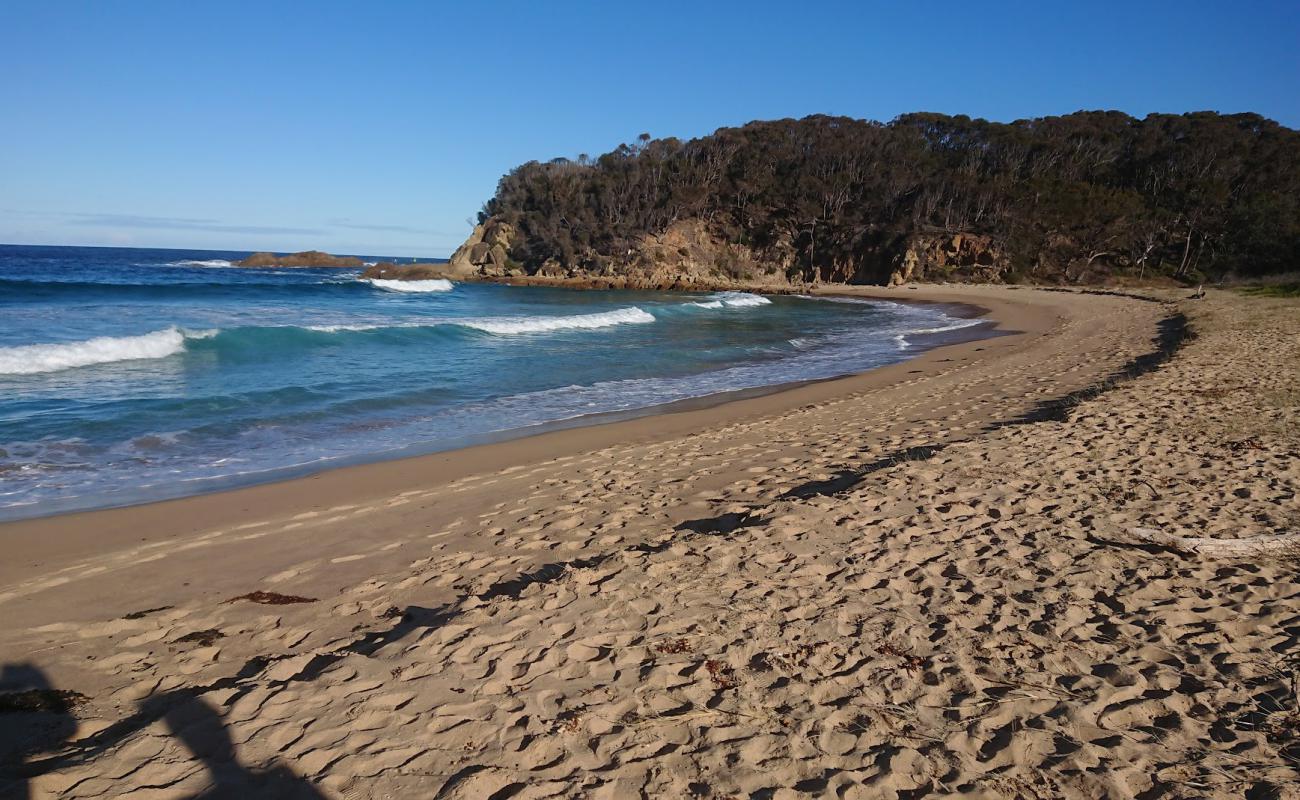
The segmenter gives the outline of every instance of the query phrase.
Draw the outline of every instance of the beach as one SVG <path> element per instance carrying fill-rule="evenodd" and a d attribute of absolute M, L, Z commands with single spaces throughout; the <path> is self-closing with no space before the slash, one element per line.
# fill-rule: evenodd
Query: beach
<path fill-rule="evenodd" d="M 0 247 L 0 522 L 164 500 L 284 480 L 349 465 L 459 449 L 582 422 L 646 413 L 663 407 L 857 373 L 904 360 L 931 344 L 978 332 L 981 322 L 950 315 L 944 305 L 798 297 L 789 285 L 765 295 L 708 285 L 675 291 L 579 291 L 572 285 L 506 286 L 483 280 L 372 280 L 353 267 L 242 267 L 238 252 L 34 247 Z"/>
<path fill-rule="evenodd" d="M 191 498 L 0 524 L 0 660 L 8 677 L 67 696 L 40 711 L 0 714 L 0 780 L 35 797 L 315 796 L 560 797 L 1007 797 L 1300 796 L 1294 676 L 1300 597 L 1294 558 L 1213 559 L 1142 539 L 1135 527 L 1177 536 L 1242 539 L 1297 530 L 1300 434 L 1296 426 L 1300 322 L 1296 301 L 1149 291 L 1146 296 L 991 286 L 874 289 L 828 286 L 822 292 L 973 306 L 998 325 L 999 336 L 941 346 L 899 364 L 755 397 L 381 463 Z"/>

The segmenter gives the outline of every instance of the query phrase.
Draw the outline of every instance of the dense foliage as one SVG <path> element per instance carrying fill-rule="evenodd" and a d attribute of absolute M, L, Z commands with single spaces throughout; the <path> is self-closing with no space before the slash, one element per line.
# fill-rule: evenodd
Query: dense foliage
<path fill-rule="evenodd" d="M 793 273 L 873 280 L 881 276 L 867 268 L 919 233 L 944 231 L 984 234 L 997 243 L 1007 279 L 1076 280 L 1102 272 L 1162 273 L 1185 279 L 1229 273 L 1252 275 L 1295 269 L 1300 255 L 1300 134 L 1255 114 L 1152 115 L 1140 120 L 1119 112 L 1084 112 L 1006 123 L 929 113 L 908 114 L 888 124 L 827 116 L 752 123 L 686 142 L 647 136 L 601 156 L 526 163 L 507 174 L 481 214 L 512 224 L 517 232 L 510 257 L 532 269 L 548 260 L 579 269 L 617 259 L 646 234 L 658 234 L 678 220 L 702 219 L 716 236 L 782 262 Z"/>

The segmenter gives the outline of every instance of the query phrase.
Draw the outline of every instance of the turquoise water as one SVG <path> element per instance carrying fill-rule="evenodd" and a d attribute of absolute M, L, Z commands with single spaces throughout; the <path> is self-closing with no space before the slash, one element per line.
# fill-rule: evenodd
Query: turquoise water
<path fill-rule="evenodd" d="M 0 519 L 185 495 L 361 461 L 457 447 L 603 412 L 628 412 L 682 399 L 852 373 L 905 359 L 939 334 L 974 324 L 935 307 L 728 293 L 581 291 L 438 282 L 403 284 L 360 281 L 357 270 L 243 269 L 229 266 L 244 253 L 126 249 L 0 246 Z"/>

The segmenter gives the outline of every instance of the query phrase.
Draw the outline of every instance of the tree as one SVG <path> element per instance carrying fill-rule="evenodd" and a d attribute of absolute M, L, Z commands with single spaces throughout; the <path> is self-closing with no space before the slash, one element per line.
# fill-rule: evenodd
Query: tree
<path fill-rule="evenodd" d="M 1300 254 L 1300 134 L 1253 114 L 1221 115 L 1208 112 L 1135 118 L 1115 111 L 1082 113 L 1004 123 L 930 113 L 907 114 L 887 124 L 825 115 L 747 124 L 687 142 L 641 135 L 606 154 L 523 164 L 505 175 L 479 217 L 509 221 L 520 234 L 511 255 L 531 272 L 552 258 L 573 269 L 619 265 L 640 238 L 659 235 L 684 219 L 700 220 L 721 241 L 750 249 L 756 257 L 794 264 L 809 279 L 829 267 L 888 262 L 912 238 L 941 231 L 989 236 L 1012 261 L 1013 271 L 1043 280 L 1072 281 L 1123 269 L 1144 277 L 1159 270 L 1190 281 L 1206 270 L 1258 273 L 1293 269 Z M 854 269 L 850 273 L 866 281 L 884 276 Z"/>

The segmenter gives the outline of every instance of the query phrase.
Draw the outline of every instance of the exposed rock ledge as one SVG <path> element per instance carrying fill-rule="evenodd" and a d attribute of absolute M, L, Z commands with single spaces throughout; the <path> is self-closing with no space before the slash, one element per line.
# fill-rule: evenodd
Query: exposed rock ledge
<path fill-rule="evenodd" d="M 806 284 L 798 279 L 791 281 L 777 265 L 757 263 L 746 249 L 719 242 L 700 221 L 681 221 L 660 235 L 646 235 L 629 251 L 626 261 L 614 263 L 586 254 L 579 266 L 565 266 L 553 258 L 531 268 L 512 260 L 509 252 L 518 234 L 513 225 L 491 217 L 476 227 L 467 241 L 452 254 L 446 273 L 436 276 L 465 281 L 481 280 L 516 285 L 537 285 L 600 289 L 679 290 L 704 291 L 734 289 L 785 292 Z"/>
<path fill-rule="evenodd" d="M 380 262 L 369 267 L 360 275 L 364 279 L 406 280 L 456 279 L 465 280 L 464 276 L 452 275 L 448 263 L 423 262 L 399 265 L 391 262 Z"/>
<path fill-rule="evenodd" d="M 320 251 L 311 250 L 283 255 L 267 252 L 256 252 L 236 264 L 241 267 L 323 267 L 356 268 L 365 265 L 361 258 L 336 256 Z"/>
<path fill-rule="evenodd" d="M 363 277 L 405 280 L 445 279 L 579 288 L 706 291 L 739 289 L 779 293 L 800 291 L 820 283 L 895 285 L 917 282 L 1000 282 L 1006 280 L 1009 262 L 999 243 L 988 236 L 952 231 L 925 231 L 906 236 L 864 237 L 859 252 L 850 260 L 823 265 L 815 270 L 798 264 L 792 244 L 779 242 L 761 253 L 718 237 L 702 220 L 681 220 L 661 233 L 643 235 L 618 259 L 601 256 L 592 251 L 573 254 L 573 263 L 564 264 L 552 257 L 539 264 L 521 264 L 511 257 L 512 247 L 521 235 L 513 224 L 491 217 L 475 227 L 469 239 L 456 250 L 447 264 L 377 265 L 367 270 Z"/>
<path fill-rule="evenodd" d="M 445 272 L 435 275 L 458 280 L 485 280 L 518 284 L 562 285 L 589 288 L 666 289 L 716 289 L 743 288 L 772 291 L 798 291 L 802 287 L 823 283 L 895 285 L 919 281 L 1000 282 L 1007 279 L 1009 260 L 998 242 L 987 236 L 958 231 L 927 230 L 907 235 L 864 235 L 853 258 L 812 267 L 799 262 L 793 242 L 777 241 L 761 251 L 723 239 L 700 219 L 679 220 L 660 233 L 643 235 L 618 257 L 608 257 L 591 250 L 569 254 L 568 264 L 552 257 L 541 263 L 518 263 L 511 251 L 522 235 L 513 224 L 494 216 L 477 225 L 468 240 L 453 254 Z"/>

